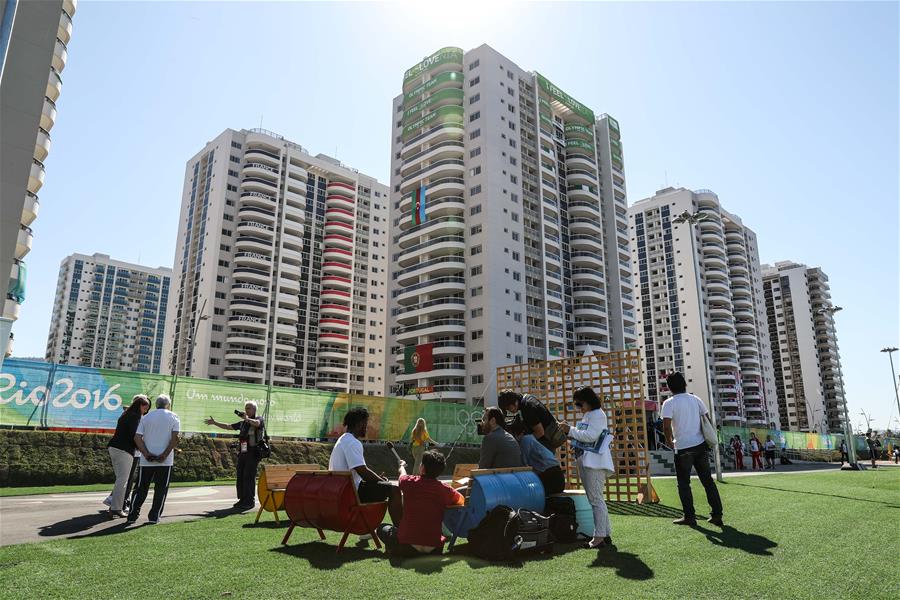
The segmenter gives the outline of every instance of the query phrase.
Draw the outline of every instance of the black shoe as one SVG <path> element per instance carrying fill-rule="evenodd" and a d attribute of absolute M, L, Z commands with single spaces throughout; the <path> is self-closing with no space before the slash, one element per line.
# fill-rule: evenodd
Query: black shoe
<path fill-rule="evenodd" d="M 683 517 L 672 521 L 673 524 L 679 525 L 696 526 L 697 524 L 696 519 L 692 517 Z"/>
<path fill-rule="evenodd" d="M 137 520 L 139 515 L 135 515 L 129 514 L 127 518 L 126 519 L 126 523 L 129 524 L 134 524 Z"/>
<path fill-rule="evenodd" d="M 234 504 L 234 508 L 241 512 L 244 512 L 255 509 L 255 504 L 245 503 L 239 503 L 235 505 Z"/>
<path fill-rule="evenodd" d="M 721 516 L 710 516 L 707 520 L 707 522 L 713 525 L 715 525 L 719 527 L 724 527 L 723 521 Z"/>

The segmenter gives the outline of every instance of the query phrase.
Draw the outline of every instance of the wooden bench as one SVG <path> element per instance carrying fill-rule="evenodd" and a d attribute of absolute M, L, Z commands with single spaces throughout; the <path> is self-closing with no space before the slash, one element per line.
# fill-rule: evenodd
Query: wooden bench
<path fill-rule="evenodd" d="M 266 464 L 258 479 L 257 488 L 260 506 L 256 516 L 255 523 L 259 522 L 263 509 L 274 513 L 276 523 L 280 524 L 278 509 L 283 510 L 284 502 L 284 493 L 288 483 L 295 473 L 302 471 L 314 471 L 322 469 L 319 464 L 278 464 L 274 465 Z"/>
<path fill-rule="evenodd" d="M 325 540 L 324 529 L 343 533 L 337 552 L 342 550 L 349 535 L 371 535 L 377 548 L 381 548 L 381 543 L 374 529 L 383 521 L 388 505 L 387 501 L 368 503 L 361 503 L 350 471 L 301 471 L 295 473 L 287 485 L 284 498 L 284 508 L 292 522 L 281 543 L 285 545 L 296 526 L 315 528 L 321 539 Z"/>
<path fill-rule="evenodd" d="M 451 486 L 455 489 L 465 484 L 466 482 L 459 481 L 471 477 L 473 471 L 478 469 L 478 464 L 464 464 L 460 463 L 455 465 L 454 470 L 452 475 Z"/>

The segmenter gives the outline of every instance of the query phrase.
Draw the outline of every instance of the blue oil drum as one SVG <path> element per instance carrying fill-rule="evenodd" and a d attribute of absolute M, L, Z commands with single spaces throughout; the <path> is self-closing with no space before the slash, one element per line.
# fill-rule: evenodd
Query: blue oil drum
<path fill-rule="evenodd" d="M 574 500 L 576 510 L 577 532 L 592 537 L 594 532 L 593 510 L 584 492 L 579 490 L 574 490 L 566 493 Z"/>
<path fill-rule="evenodd" d="M 445 513 L 444 524 L 451 533 L 459 537 L 467 537 L 469 530 L 477 526 L 489 511 L 499 505 L 506 505 L 515 510 L 522 508 L 539 512 L 543 511 L 545 501 L 544 488 L 538 476 L 532 470 L 519 472 L 492 474 L 479 476 L 473 479 L 467 504 L 464 508 L 448 509 Z"/>

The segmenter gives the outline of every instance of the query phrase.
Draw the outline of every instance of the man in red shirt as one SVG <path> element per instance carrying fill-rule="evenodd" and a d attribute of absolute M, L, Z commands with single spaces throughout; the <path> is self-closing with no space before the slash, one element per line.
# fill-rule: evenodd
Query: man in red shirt
<path fill-rule="evenodd" d="M 426 554 L 441 554 L 443 545 L 442 528 L 444 512 L 447 507 L 464 504 L 464 498 L 456 491 L 437 480 L 446 466 L 445 456 L 435 451 L 424 452 L 419 475 L 406 475 L 405 462 L 401 462 L 400 469 L 399 486 L 403 500 L 402 516 L 398 526 L 383 524 L 377 530 L 378 537 L 384 544 L 387 552 L 396 556 L 410 557 Z"/>

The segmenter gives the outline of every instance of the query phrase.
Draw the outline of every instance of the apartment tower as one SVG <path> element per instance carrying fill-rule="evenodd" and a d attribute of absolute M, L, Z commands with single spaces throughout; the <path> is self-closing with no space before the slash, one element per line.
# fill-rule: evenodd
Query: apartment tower
<path fill-rule="evenodd" d="M 0 323 L 0 365 L 6 354 L 11 325 L 18 318 L 20 306 L 24 301 L 26 272 L 24 257 L 31 250 L 33 235 L 31 226 L 37 217 L 39 209 L 38 193 L 44 182 L 45 174 L 44 164 L 50 149 L 50 133 L 57 116 L 56 102 L 61 92 L 62 83 L 60 75 L 67 62 L 67 48 L 72 32 L 72 21 L 76 8 L 76 0 L 51 0 L 36 2 L 0 0 L 0 132 L 0 157 L 0 273 L 9 274 L 3 299 Z"/>
<path fill-rule="evenodd" d="M 630 206 L 629 217 L 632 236 L 634 271 L 640 282 L 638 305 L 638 332 L 645 369 L 648 399 L 659 404 L 670 395 L 665 384 L 665 376 L 673 371 L 682 371 L 688 381 L 688 389 L 706 401 L 713 399 L 718 423 L 735 426 L 768 426 L 776 420 L 777 406 L 756 235 L 737 216 L 723 209 L 716 194 L 710 191 L 667 188 Z M 674 219 L 685 212 L 701 218 L 698 224 L 676 223 Z"/>
<path fill-rule="evenodd" d="M 388 188 L 323 153 L 315 156 L 279 135 L 260 129 L 238 131 L 227 129 L 187 162 L 178 237 L 168 332 L 164 354 L 168 372 L 206 378 L 380 395 L 385 391 L 385 371 L 388 217 Z"/>
<path fill-rule="evenodd" d="M 777 418 L 782 429 L 794 431 L 844 432 L 844 395 L 840 360 L 833 314 L 829 310 L 832 306 L 828 276 L 819 268 L 812 268 L 788 260 L 771 265 L 763 265 L 762 272 L 768 331 L 772 350 L 777 402 Z"/>
<path fill-rule="evenodd" d="M 636 342 L 623 156 L 618 122 L 606 115 L 599 115 L 536 72 L 527 72 L 486 44 L 467 52 L 451 47 L 440 49 L 407 70 L 393 105 L 391 203 L 391 355 L 393 392 L 435 400 L 475 403 L 496 398 L 495 373 L 496 366 L 628 348 Z"/>
<path fill-rule="evenodd" d="M 74 254 L 61 261 L 60 269 L 45 357 L 46 361 L 81 366 L 158 373 L 165 367 L 162 352 L 168 299 L 172 270 L 164 267 L 152 268 L 114 260 L 103 254 L 86 255 Z"/>

